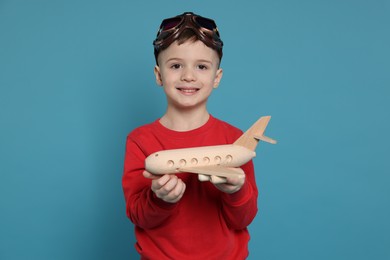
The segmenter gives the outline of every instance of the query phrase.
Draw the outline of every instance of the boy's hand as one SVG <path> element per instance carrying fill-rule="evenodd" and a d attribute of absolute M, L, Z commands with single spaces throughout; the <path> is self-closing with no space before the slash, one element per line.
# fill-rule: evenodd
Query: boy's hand
<path fill-rule="evenodd" d="M 230 194 L 234 193 L 240 190 L 243 185 L 244 185 L 245 181 L 245 177 L 243 178 L 241 178 L 227 177 L 225 183 L 214 183 L 215 187 L 219 189 L 221 191 Z"/>
<path fill-rule="evenodd" d="M 152 174 L 147 171 L 143 172 L 144 177 L 148 178 L 152 180 L 151 190 L 156 194 L 156 196 L 166 202 L 173 203 L 178 202 L 182 197 L 185 191 L 186 187 L 185 183 L 179 178 L 175 175 L 163 175 L 161 178 L 161 175 L 156 175 Z"/>

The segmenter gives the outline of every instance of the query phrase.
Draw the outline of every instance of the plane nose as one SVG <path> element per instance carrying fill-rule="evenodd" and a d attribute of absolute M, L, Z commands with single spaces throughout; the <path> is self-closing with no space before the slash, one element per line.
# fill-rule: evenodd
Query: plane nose
<path fill-rule="evenodd" d="M 156 162 L 159 155 L 158 153 L 154 153 L 150 155 L 145 159 L 145 170 L 146 170 L 151 173 L 156 173 Z"/>

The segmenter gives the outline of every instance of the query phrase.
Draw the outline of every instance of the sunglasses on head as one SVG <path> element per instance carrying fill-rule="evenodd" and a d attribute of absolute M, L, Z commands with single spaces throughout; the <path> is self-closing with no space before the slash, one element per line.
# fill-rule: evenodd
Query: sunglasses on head
<path fill-rule="evenodd" d="M 191 12 L 186 12 L 181 15 L 163 20 L 157 33 L 157 36 L 153 43 L 156 50 L 164 46 L 168 46 L 176 40 L 182 32 L 186 29 L 192 29 L 206 45 L 218 49 L 222 49 L 223 43 L 221 39 L 218 31 L 217 26 L 214 20 L 197 15 Z"/>

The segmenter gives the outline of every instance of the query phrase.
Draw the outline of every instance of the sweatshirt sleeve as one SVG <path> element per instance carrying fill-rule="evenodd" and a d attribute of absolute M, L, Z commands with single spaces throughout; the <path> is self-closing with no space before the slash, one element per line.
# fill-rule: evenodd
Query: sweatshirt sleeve
<path fill-rule="evenodd" d="M 240 190 L 232 194 L 223 193 L 222 198 L 222 205 L 223 215 L 227 223 L 230 227 L 234 229 L 239 230 L 246 228 L 253 220 L 256 215 L 258 210 L 257 205 L 258 192 L 255 180 L 253 163 L 254 162 L 250 161 L 242 167 L 246 175 L 245 183 Z"/>
<path fill-rule="evenodd" d="M 124 193 L 126 205 L 126 213 L 130 220 L 136 225 L 142 228 L 147 229 L 154 228 L 162 224 L 176 209 L 176 204 L 168 203 L 161 200 L 155 196 L 151 189 L 151 180 L 147 179 L 143 176 L 145 155 L 141 148 L 134 142 L 130 136 L 127 138 L 124 165 L 124 171 L 122 179 L 122 185 Z"/>

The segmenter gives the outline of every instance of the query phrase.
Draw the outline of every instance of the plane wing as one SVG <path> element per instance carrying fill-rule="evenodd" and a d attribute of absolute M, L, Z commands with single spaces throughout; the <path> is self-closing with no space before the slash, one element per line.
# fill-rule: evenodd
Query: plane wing
<path fill-rule="evenodd" d="M 196 167 L 184 167 L 179 169 L 179 171 L 183 172 L 187 172 L 210 176 L 227 177 L 241 178 L 245 177 L 244 171 L 240 168 L 227 167 L 219 166 L 200 166 Z"/>
<path fill-rule="evenodd" d="M 262 135 L 254 135 L 254 138 L 260 140 L 273 144 L 276 144 L 277 142 L 277 141 L 266 136 Z"/>

